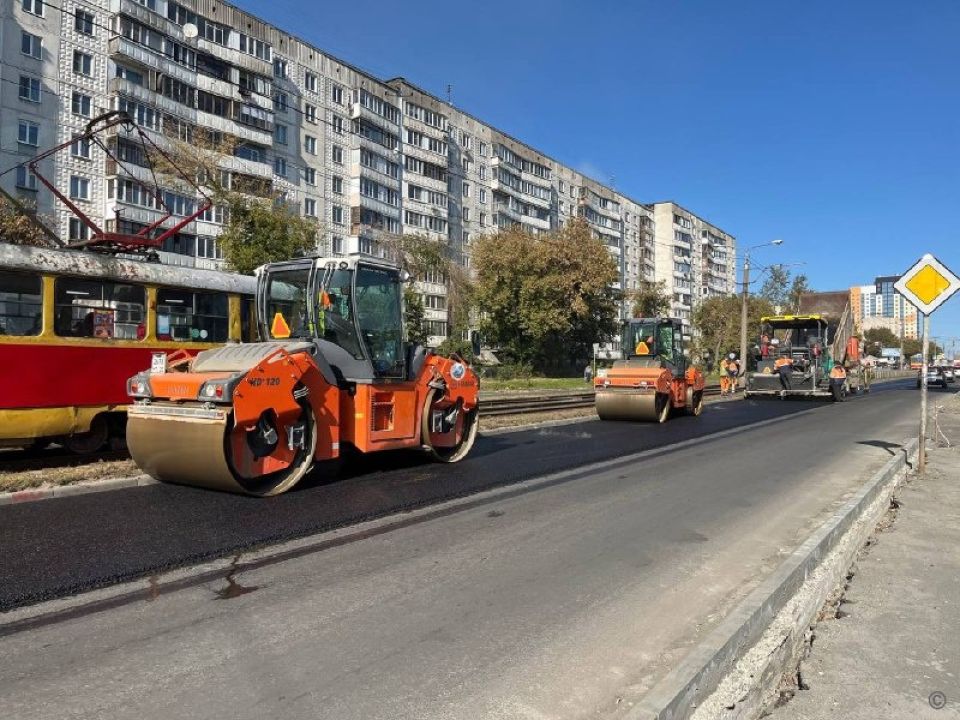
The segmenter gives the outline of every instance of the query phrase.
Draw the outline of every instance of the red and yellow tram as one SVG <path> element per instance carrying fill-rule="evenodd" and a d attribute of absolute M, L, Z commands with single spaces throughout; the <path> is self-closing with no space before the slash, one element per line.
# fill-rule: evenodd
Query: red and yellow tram
<path fill-rule="evenodd" d="M 255 339 L 254 305 L 255 277 L 150 263 L 83 251 L 34 248 L 0 243 L 0 420 L 0 446 L 41 445 L 56 441 L 77 452 L 92 452 L 124 436 L 127 379 L 150 365 L 152 352 L 182 349 L 192 353 L 227 342 Z"/>

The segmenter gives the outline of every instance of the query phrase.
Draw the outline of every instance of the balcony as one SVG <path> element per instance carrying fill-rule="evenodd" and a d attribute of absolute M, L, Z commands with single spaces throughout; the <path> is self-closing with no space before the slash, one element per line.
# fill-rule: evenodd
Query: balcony
<path fill-rule="evenodd" d="M 349 106 L 351 120 L 364 119 L 392 134 L 399 135 L 399 124 L 394 123 L 366 107 L 361 102 L 351 102 Z"/>
<path fill-rule="evenodd" d="M 133 42 L 124 37 L 112 37 L 108 42 L 108 52 L 111 57 L 121 56 L 142 67 L 163 73 L 188 84 L 195 84 L 197 76 L 196 72 L 177 63 L 163 55 Z"/>
<path fill-rule="evenodd" d="M 512 207 L 509 203 L 503 202 L 495 202 L 494 207 L 495 211 L 506 216 L 507 217 L 518 222 L 522 222 L 526 219 L 517 208 Z"/>

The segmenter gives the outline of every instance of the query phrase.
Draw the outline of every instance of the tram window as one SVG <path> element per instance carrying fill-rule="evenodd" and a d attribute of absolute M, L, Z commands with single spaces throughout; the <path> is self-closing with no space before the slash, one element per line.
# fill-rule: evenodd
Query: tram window
<path fill-rule="evenodd" d="M 89 337 L 112 339 L 141 340 L 145 334 L 144 310 L 145 306 L 145 289 L 135 285 L 74 278 L 60 277 L 55 280 L 55 317 L 54 328 L 57 335 L 65 337 Z"/>
<path fill-rule="evenodd" d="M 39 335 L 42 328 L 42 285 L 40 276 L 4 271 L 0 271 L 0 335 L 31 336 Z"/>
<path fill-rule="evenodd" d="M 254 342 L 257 340 L 256 333 L 256 328 L 253 321 L 255 315 L 254 308 L 254 301 L 252 297 L 244 295 L 240 299 L 240 304 L 241 338 L 241 342 Z"/>
<path fill-rule="evenodd" d="M 226 294 L 159 289 L 157 293 L 157 336 L 159 340 L 169 340 L 187 342 L 225 342 L 229 337 L 229 302 Z"/>

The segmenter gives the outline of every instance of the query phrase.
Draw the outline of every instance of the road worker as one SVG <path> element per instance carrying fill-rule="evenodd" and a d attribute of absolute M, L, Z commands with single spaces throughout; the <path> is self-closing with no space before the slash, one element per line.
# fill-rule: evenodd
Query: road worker
<path fill-rule="evenodd" d="M 830 382 L 830 386 L 831 392 L 836 400 L 840 400 L 844 394 L 844 388 L 847 377 L 847 371 L 841 363 L 836 363 L 829 372 Z"/>
<path fill-rule="evenodd" d="M 738 379 L 740 372 L 740 365 L 736 355 L 734 353 L 730 353 L 728 357 L 727 369 L 728 383 L 728 390 L 729 394 L 734 395 L 737 389 Z"/>
<path fill-rule="evenodd" d="M 726 396 L 729 388 L 728 365 L 728 360 L 725 355 L 721 360 L 719 366 L 719 373 L 720 391 L 721 397 Z"/>
<path fill-rule="evenodd" d="M 775 370 L 778 374 L 782 389 L 786 391 L 791 389 L 791 378 L 793 362 L 792 358 L 786 355 L 777 357 L 774 363 Z"/>

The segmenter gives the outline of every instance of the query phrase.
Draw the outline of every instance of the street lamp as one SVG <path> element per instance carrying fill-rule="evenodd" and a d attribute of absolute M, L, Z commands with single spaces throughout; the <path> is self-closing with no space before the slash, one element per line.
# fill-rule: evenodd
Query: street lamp
<path fill-rule="evenodd" d="M 750 251 L 767 246 L 780 246 L 784 242 L 781 238 L 748 247 L 744 252 L 743 283 L 742 296 L 741 319 L 740 358 L 741 370 L 739 383 L 742 388 L 746 383 L 747 360 L 747 330 L 750 260 Z"/>

